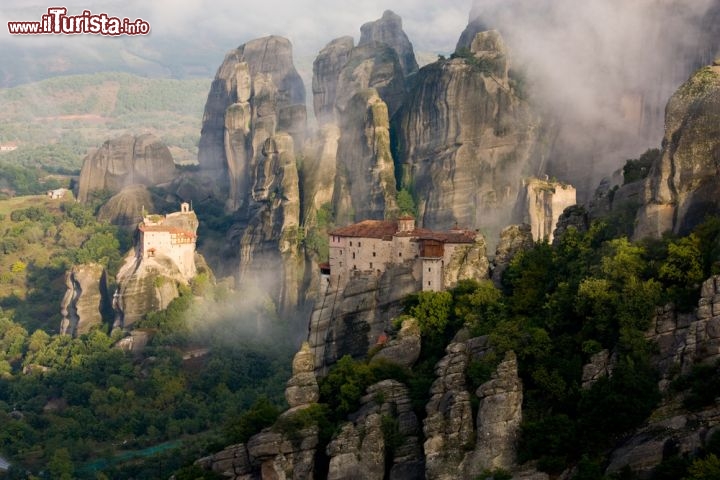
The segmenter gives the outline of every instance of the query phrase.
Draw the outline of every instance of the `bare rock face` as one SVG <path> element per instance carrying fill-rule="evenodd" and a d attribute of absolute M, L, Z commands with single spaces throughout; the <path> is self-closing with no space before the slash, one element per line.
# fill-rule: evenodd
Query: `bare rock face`
<path fill-rule="evenodd" d="M 456 286 L 458 281 L 463 280 L 483 280 L 489 278 L 489 261 L 487 257 L 487 249 L 486 242 L 483 236 L 478 233 L 474 243 L 457 247 L 445 268 L 443 272 L 444 277 L 443 284 L 449 288 Z"/>
<path fill-rule="evenodd" d="M 532 248 L 534 242 L 530 225 L 525 224 L 519 225 L 511 225 L 505 228 L 501 233 L 495 256 L 492 278 L 495 284 L 499 286 L 502 279 L 502 275 L 512 259 L 518 253 Z"/>
<path fill-rule="evenodd" d="M 383 360 L 410 368 L 416 362 L 420 355 L 421 349 L 421 340 L 420 329 L 417 320 L 413 318 L 408 318 L 402 321 L 401 328 L 396 337 L 387 342 L 379 352 L 373 356 L 372 361 Z"/>
<path fill-rule="evenodd" d="M 375 21 L 366 23 L 361 26 L 361 36 L 358 46 L 374 43 L 385 43 L 396 51 L 405 77 L 417 72 L 419 68 L 414 53 L 412 45 L 402 28 L 402 18 L 390 10 L 386 10 L 381 18 Z"/>
<path fill-rule="evenodd" d="M 397 211 L 396 198 L 396 188 L 393 159 L 390 150 L 390 137 L 388 107 L 375 89 L 366 89 L 354 95 L 341 115 L 341 136 L 339 140 L 333 202 L 337 224 L 347 224 L 364 219 L 383 219 Z"/>
<path fill-rule="evenodd" d="M 106 141 L 99 149 L 89 154 L 84 158 L 79 180 L 77 197 L 80 202 L 87 202 L 92 192 L 102 190 L 107 190 L 114 193 L 118 192 L 128 185 L 140 184 L 150 186 L 170 182 L 176 175 L 175 166 L 172 156 L 168 148 L 156 137 L 150 134 L 141 135 L 136 137 L 127 134 L 118 138 Z"/>
<path fill-rule="evenodd" d="M 561 215 L 565 209 L 576 204 L 576 192 L 573 186 L 559 182 L 534 178 L 527 181 L 519 197 L 518 206 L 524 213 L 523 222 L 531 225 L 532 236 L 535 241 L 541 241 L 545 240 L 552 243 L 555 227 Z"/>
<path fill-rule="evenodd" d="M 269 479 L 291 479 L 304 480 L 313 478 L 315 450 L 318 444 L 317 427 L 310 427 L 297 432 L 292 439 L 279 432 L 267 429 L 251 437 L 248 442 L 229 446 L 223 450 L 210 456 L 197 460 L 196 464 L 206 470 L 212 471 L 226 478 L 234 480 Z"/>
<path fill-rule="evenodd" d="M 494 237 L 501 227 L 510 223 L 513 202 L 517 198 L 522 178 L 530 173 L 534 167 L 539 131 L 538 116 L 514 92 L 507 76 L 508 60 L 498 32 L 480 32 L 473 41 L 472 57 L 442 60 L 421 69 L 406 100 L 393 121 L 397 134 L 396 159 L 402 173 L 401 185 L 415 192 L 422 225 L 427 228 L 446 229 L 456 224 L 471 227 L 482 225 Z"/>
<path fill-rule="evenodd" d="M 290 408 L 306 405 L 319 401 L 319 389 L 314 372 L 314 356 L 312 351 L 308 342 L 303 342 L 301 348 L 296 354 L 293 360 L 293 375 L 287 384 L 285 395 L 287 401 Z"/>
<path fill-rule="evenodd" d="M 589 389 L 601 378 L 611 376 L 615 365 L 616 360 L 615 356 L 611 355 L 610 350 L 604 349 L 592 355 L 589 362 L 583 366 L 582 378 L 581 383 L 583 389 Z"/>
<path fill-rule="evenodd" d="M 249 179 L 251 191 L 245 208 L 239 212 L 238 221 L 228 233 L 228 241 L 239 254 L 237 281 L 241 285 L 245 282 L 271 286 L 267 291 L 276 301 L 283 313 L 298 306 L 300 283 L 302 279 L 302 263 L 298 252 L 300 213 L 299 181 L 293 139 L 288 133 L 279 133 L 266 139 L 262 147 L 261 155 Z"/>
<path fill-rule="evenodd" d="M 458 469 L 467 451 L 475 445 L 475 431 L 470 398 L 465 379 L 465 373 L 471 358 L 471 349 L 467 342 L 454 342 L 445 347 L 447 354 L 436 365 L 435 370 L 436 378 L 430 390 L 432 396 L 426 407 L 427 416 L 423 422 L 423 428 L 425 436 L 424 449 L 426 464 L 426 478 L 430 480 L 437 479 L 458 479 Z M 487 346 L 482 342 L 481 347 Z"/>
<path fill-rule="evenodd" d="M 583 206 L 575 205 L 565 209 L 558 219 L 555 230 L 553 234 L 553 244 L 557 244 L 569 229 L 573 228 L 580 233 L 584 233 L 589 229 L 590 221 L 587 210 Z"/>
<path fill-rule="evenodd" d="M 368 387 L 367 393 L 361 400 L 362 405 L 359 411 L 351 415 L 352 421 L 343 425 L 340 432 L 330 443 L 327 448 L 327 453 L 330 458 L 328 479 L 338 480 L 352 478 L 369 480 L 423 478 L 423 456 L 422 452 L 420 424 L 413 410 L 407 387 L 396 380 L 384 380 Z M 387 444 L 386 433 L 397 434 L 397 443 Z M 386 467 L 389 463 L 390 469 L 386 476 Z M 392 454 L 392 458 L 385 457 Z"/>
<path fill-rule="evenodd" d="M 476 393 L 480 400 L 477 421 L 476 445 L 474 451 L 467 455 L 461 467 L 465 474 L 465 478 L 473 478 L 486 470 L 504 469 L 508 470 L 516 465 L 516 449 L 522 418 L 521 412 L 523 395 L 522 383 L 518 376 L 518 366 L 516 357 L 513 352 L 508 352 L 489 381 L 481 385 Z"/>
<path fill-rule="evenodd" d="M 107 277 L 104 268 L 98 264 L 74 265 L 66 274 L 66 282 L 67 290 L 61 304 L 61 313 L 63 317 L 60 328 L 60 333 L 70 335 L 74 337 L 89 332 L 91 328 L 102 324 L 102 311 L 108 306 L 110 301 L 107 288 Z"/>
<path fill-rule="evenodd" d="M 381 276 L 360 274 L 352 277 L 345 286 L 340 288 L 331 284 L 319 296 L 315 301 L 310 323 L 309 343 L 315 355 L 315 370 L 318 375 L 326 374 L 328 368 L 345 355 L 350 355 L 355 358 L 364 358 L 368 352 L 389 329 L 390 321 L 401 313 L 403 298 L 409 294 L 421 290 L 421 280 L 415 279 L 411 266 L 395 266 L 387 269 Z"/>
<path fill-rule="evenodd" d="M 314 112 L 320 125 L 335 121 L 335 106 L 337 95 L 338 82 L 340 73 L 347 62 L 351 52 L 354 47 L 353 37 L 345 36 L 332 41 L 322 49 L 313 63 L 313 76 L 312 85 Z"/>
<path fill-rule="evenodd" d="M 720 163 L 720 66 L 709 66 L 699 70 L 674 94 L 667 105 L 662 157 L 652 166 L 645 188 L 645 202 L 637 216 L 636 239 L 650 236 L 658 238 L 665 232 L 686 233 L 702 221 L 706 215 L 720 213 L 720 185 L 717 174 Z"/>
<path fill-rule="evenodd" d="M 155 211 L 154 202 L 152 196 L 146 186 L 142 185 L 131 185 L 124 188 L 119 192 L 111 197 L 100 209 L 97 216 L 101 220 L 105 220 L 121 228 L 134 230 L 143 218 L 143 208 L 147 211 Z"/>
<path fill-rule="evenodd" d="M 250 179 L 262 156 L 261 151 L 267 139 L 281 131 L 290 133 L 299 146 L 302 142 L 305 128 L 305 93 L 302 80 L 294 68 L 290 41 L 281 37 L 271 36 L 251 41 L 228 53 L 213 82 L 206 104 L 198 155 L 198 160 L 203 171 L 219 179 L 229 179 L 228 208 L 235 211 L 246 206 L 252 193 Z"/>

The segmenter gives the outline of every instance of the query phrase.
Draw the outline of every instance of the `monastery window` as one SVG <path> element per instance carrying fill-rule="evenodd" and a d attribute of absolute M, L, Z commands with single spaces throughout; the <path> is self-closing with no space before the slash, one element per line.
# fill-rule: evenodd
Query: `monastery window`
<path fill-rule="evenodd" d="M 341 267 L 342 267 L 343 264 L 341 260 L 339 263 L 340 268 Z"/>
<path fill-rule="evenodd" d="M 355 265 L 353 265 L 353 270 L 357 270 L 357 266 Z"/>
<path fill-rule="evenodd" d="M 372 256 L 375 257 L 376 257 L 376 252 L 372 252 Z"/>
<path fill-rule="evenodd" d="M 399 252 L 399 257 L 402 257 L 402 252 Z"/>
<path fill-rule="evenodd" d="M 352 258 L 355 259 L 355 252 L 352 253 Z"/>
<path fill-rule="evenodd" d="M 427 283 L 429 287 L 431 284 L 431 282 L 429 281 Z"/>
<path fill-rule="evenodd" d="M 353 242 L 351 240 L 349 243 L 349 246 L 353 246 Z"/>
<path fill-rule="evenodd" d="M 369 268 L 372 269 L 373 268 L 373 264 L 371 261 L 369 264 Z"/>
<path fill-rule="evenodd" d="M 358 247 L 361 247 L 361 242 L 358 242 Z"/>
<path fill-rule="evenodd" d="M 428 272 L 431 272 L 431 268 L 429 266 L 428 268 Z"/>

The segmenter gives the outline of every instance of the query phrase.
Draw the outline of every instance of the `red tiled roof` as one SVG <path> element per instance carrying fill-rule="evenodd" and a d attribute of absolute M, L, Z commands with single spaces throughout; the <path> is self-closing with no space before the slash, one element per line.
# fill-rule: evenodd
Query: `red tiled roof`
<path fill-rule="evenodd" d="M 372 220 L 366 220 L 361 222 L 332 230 L 329 234 L 338 236 L 349 237 L 374 238 L 381 239 L 385 237 L 391 237 L 397 232 L 398 226 L 396 221 Z"/>
<path fill-rule="evenodd" d="M 157 225 L 148 226 L 143 224 L 139 225 L 139 230 L 143 232 L 165 232 L 173 234 L 182 235 L 192 238 L 196 238 L 196 234 L 192 232 L 176 227 Z"/>
<path fill-rule="evenodd" d="M 432 240 L 437 240 L 446 243 L 473 243 L 476 237 L 476 233 L 472 231 L 455 229 L 445 232 L 436 231 L 425 229 L 417 228 L 411 231 L 402 232 L 398 232 L 398 226 L 396 221 L 366 220 L 361 222 L 338 228 L 329 232 L 329 234 L 344 237 L 375 238 L 381 239 L 394 236 L 403 237 L 413 237 L 419 240 L 427 239 Z"/>

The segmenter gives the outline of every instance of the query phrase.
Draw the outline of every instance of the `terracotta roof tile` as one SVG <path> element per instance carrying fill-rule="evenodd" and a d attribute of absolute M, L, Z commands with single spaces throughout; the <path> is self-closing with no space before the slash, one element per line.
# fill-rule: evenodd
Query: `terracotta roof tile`
<path fill-rule="evenodd" d="M 473 243 L 476 237 L 476 233 L 472 231 L 456 229 L 444 232 L 435 231 L 427 229 L 417 228 L 411 231 L 402 232 L 398 232 L 398 225 L 396 221 L 371 220 L 366 220 L 358 223 L 335 229 L 329 232 L 330 235 L 359 238 L 375 238 L 382 239 L 394 236 L 401 237 L 411 237 L 419 240 L 426 239 L 437 240 L 446 243 Z"/>

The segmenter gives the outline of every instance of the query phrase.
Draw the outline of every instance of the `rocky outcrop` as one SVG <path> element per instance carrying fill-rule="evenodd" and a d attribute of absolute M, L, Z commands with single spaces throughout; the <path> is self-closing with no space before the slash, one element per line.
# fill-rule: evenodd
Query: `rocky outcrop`
<path fill-rule="evenodd" d="M 287 39 L 275 35 L 251 41 L 228 53 L 212 84 L 205 110 L 199 147 L 198 158 L 202 171 L 216 178 L 229 179 L 229 187 L 227 207 L 231 210 L 246 208 L 252 194 L 252 175 L 262 157 L 261 153 L 266 140 L 281 131 L 291 134 L 299 146 L 304 136 L 306 115 L 305 108 L 305 92 L 302 80 L 293 66 L 291 44 Z"/>
<path fill-rule="evenodd" d="M 282 433 L 267 429 L 251 437 L 248 442 L 229 446 L 217 453 L 201 459 L 196 462 L 201 468 L 215 472 L 225 478 L 233 480 L 270 479 L 283 479 L 308 480 L 313 478 L 315 450 L 318 444 L 317 427 L 310 427 L 297 432 L 290 438 Z"/>
<path fill-rule="evenodd" d="M 447 288 L 453 288 L 461 280 L 483 280 L 489 278 L 489 261 L 487 257 L 487 247 L 484 237 L 478 233 L 475 242 L 471 244 L 467 244 L 456 247 L 449 261 L 445 266 L 443 272 L 443 285 Z"/>
<path fill-rule="evenodd" d="M 94 327 L 102 325 L 103 320 L 102 315 L 103 311 L 109 307 L 110 301 L 107 288 L 107 277 L 104 267 L 98 264 L 84 264 L 73 266 L 66 274 L 65 282 L 67 289 L 61 304 L 62 319 L 59 333 L 75 336 L 87 333 Z"/>
<path fill-rule="evenodd" d="M 384 43 L 391 47 L 397 54 L 404 76 L 406 77 L 417 72 L 419 68 L 414 54 L 413 47 L 406 34 L 402 29 L 402 18 L 390 10 L 386 10 L 383 14 L 381 18 L 375 21 L 366 23 L 361 26 L 361 36 L 358 46 L 375 43 Z"/>
<path fill-rule="evenodd" d="M 589 229 L 590 219 L 587 211 L 583 205 L 575 205 L 565 209 L 558 219 L 555 230 L 553 234 L 553 245 L 557 244 L 569 229 L 574 229 L 580 233 L 584 233 Z"/>
<path fill-rule="evenodd" d="M 134 230 L 143 218 L 143 210 L 148 211 L 156 211 L 155 203 L 151 194 L 145 185 L 131 185 L 124 188 L 119 192 L 111 197 L 98 211 L 98 219 L 107 221 L 112 224 L 128 230 Z"/>
<path fill-rule="evenodd" d="M 503 360 L 498 366 L 491 379 L 480 386 L 475 394 L 480 398 L 476 427 L 477 425 L 475 449 L 466 456 L 460 468 L 466 478 L 474 478 L 484 471 L 500 469 L 511 470 L 516 464 L 516 450 L 522 418 L 521 410 L 523 397 L 522 383 L 518 376 L 518 364 L 514 352 L 508 352 Z"/>
<path fill-rule="evenodd" d="M 636 239 L 650 236 L 659 238 L 664 232 L 685 233 L 704 220 L 706 215 L 720 213 L 720 185 L 717 174 L 720 163 L 720 65 L 701 68 L 674 94 L 667 105 L 662 157 L 653 164 L 645 186 L 644 205 L 637 214 Z"/>
<path fill-rule="evenodd" d="M 497 286 L 501 286 L 502 275 L 509 265 L 512 258 L 520 252 L 528 250 L 534 245 L 530 224 L 522 224 L 520 225 L 511 225 L 502 230 L 500 236 L 500 240 L 497 247 L 493 264 L 492 280 Z"/>
<path fill-rule="evenodd" d="M 407 318 L 402 321 L 401 327 L 396 337 L 388 341 L 372 358 L 373 361 L 381 360 L 386 361 L 409 368 L 418 360 L 421 350 L 421 338 L 420 329 L 417 320 L 413 318 Z"/>
<path fill-rule="evenodd" d="M 346 36 L 330 41 L 319 53 L 313 63 L 313 74 L 312 87 L 314 112 L 319 124 L 322 125 L 335 120 L 335 108 L 338 84 L 340 73 L 347 62 L 351 52 L 354 47 L 353 37 Z"/>
<path fill-rule="evenodd" d="M 446 347 L 447 354 L 436 365 L 435 370 L 436 378 L 430 390 L 431 397 L 426 406 L 427 416 L 423 422 L 423 428 L 425 436 L 424 449 L 426 464 L 426 478 L 430 480 L 437 479 L 453 479 L 458 477 L 458 469 L 467 451 L 475 447 L 475 430 L 469 393 L 466 384 L 465 373 L 473 355 L 481 355 L 487 348 L 486 339 L 481 337 L 467 342 L 453 342 Z"/>
<path fill-rule="evenodd" d="M 458 224 L 470 227 L 483 226 L 493 238 L 511 219 L 513 202 L 517 198 L 522 178 L 534 171 L 540 123 L 537 116 L 513 89 L 507 76 L 508 60 L 500 35 L 496 31 L 480 32 L 473 41 L 471 56 L 438 61 L 421 69 L 405 102 L 393 121 L 397 133 L 396 158 L 402 176 L 400 184 L 415 193 L 422 225 L 427 228 L 446 229 Z"/>
<path fill-rule="evenodd" d="M 537 241 L 547 241 L 552 243 L 555 227 L 561 215 L 565 209 L 576 204 L 576 191 L 572 186 L 561 182 L 531 178 L 525 182 L 525 187 L 520 193 L 518 201 L 518 207 L 523 212 L 522 221 L 530 225 L 533 239 Z"/>
<path fill-rule="evenodd" d="M 365 357 L 372 346 L 376 345 L 381 337 L 385 336 L 392 319 L 400 315 L 402 308 L 402 301 L 408 294 L 421 290 L 421 280 L 414 278 L 412 266 L 396 266 L 388 268 L 381 276 L 371 274 L 354 274 L 342 288 L 332 284 L 316 300 L 311 317 L 308 338 L 315 355 L 315 369 L 318 374 L 325 374 L 328 368 L 344 355 L 350 355 L 356 358 Z"/>
<path fill-rule="evenodd" d="M 375 89 L 366 89 L 354 95 L 341 115 L 341 136 L 339 140 L 333 202 L 336 222 L 341 225 L 367 219 L 383 219 L 397 212 L 394 164 L 390 149 L 390 137 L 388 107 Z"/>
<path fill-rule="evenodd" d="M 88 154 L 83 161 L 83 165 L 78 183 L 77 199 L 81 202 L 89 201 L 93 192 L 104 190 L 116 193 L 127 186 L 137 184 L 149 186 L 170 182 L 176 174 L 173 158 L 168 148 L 156 137 L 150 134 L 141 135 L 137 137 L 127 134 L 118 138 L 106 141 L 100 148 Z"/>
<path fill-rule="evenodd" d="M 319 401 L 319 387 L 314 372 L 314 356 L 312 351 L 308 342 L 303 342 L 300 350 L 295 354 L 292 365 L 292 376 L 286 385 L 285 396 L 288 404 L 291 409 L 297 407 L 311 404 Z"/>
<path fill-rule="evenodd" d="M 384 380 L 368 387 L 366 395 L 361 399 L 361 407 L 359 411 L 351 415 L 351 422 L 342 425 L 340 433 L 331 441 L 327 448 L 327 453 L 330 458 L 327 480 L 338 480 L 351 478 L 367 480 L 388 478 L 394 480 L 414 478 L 423 478 L 423 459 L 420 424 L 413 410 L 407 387 L 396 380 Z M 386 465 L 389 465 L 389 474 L 386 476 Z"/>
<path fill-rule="evenodd" d="M 127 255 L 117 274 L 117 288 L 113 296 L 112 305 L 116 315 L 113 327 L 118 328 L 129 329 L 147 313 L 163 310 L 179 295 L 177 283 L 185 283 L 183 275 L 175 264 L 166 257 L 149 258 L 144 260 L 138 259 L 134 250 Z"/>
<path fill-rule="evenodd" d="M 583 389 L 588 389 L 600 379 L 606 377 L 610 377 L 614 369 L 617 360 L 615 355 L 611 355 L 610 350 L 604 349 L 591 356 L 589 362 L 583 366 L 581 381 L 581 385 Z"/>

